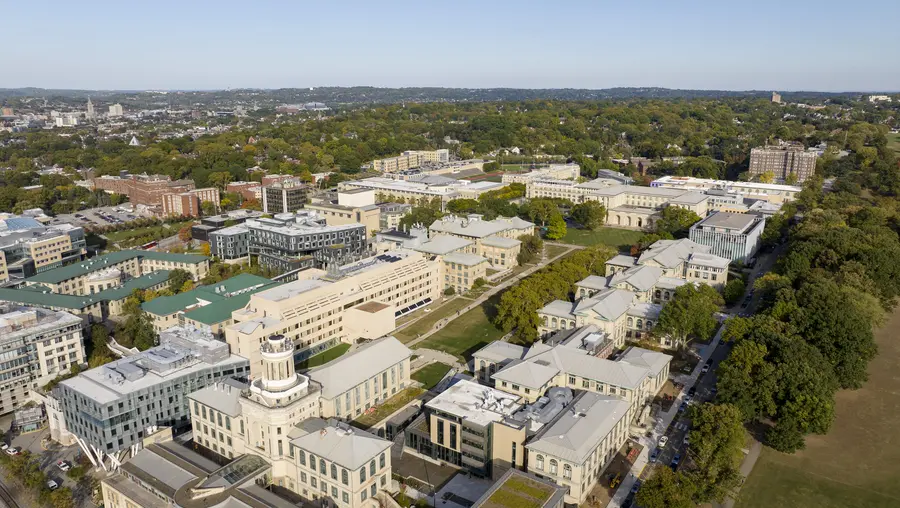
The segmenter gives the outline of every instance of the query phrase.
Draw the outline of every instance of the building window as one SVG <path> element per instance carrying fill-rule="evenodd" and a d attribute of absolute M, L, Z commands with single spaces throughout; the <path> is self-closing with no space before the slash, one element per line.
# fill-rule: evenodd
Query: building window
<path fill-rule="evenodd" d="M 319 459 L 320 471 L 320 473 L 324 475 L 327 474 L 327 468 L 324 459 Z"/>
<path fill-rule="evenodd" d="M 380 468 L 384 468 L 386 464 L 386 457 L 385 453 L 383 453 L 380 455 L 379 462 L 379 466 Z"/>
<path fill-rule="evenodd" d="M 563 470 L 563 477 L 567 479 L 571 479 L 572 477 L 572 468 L 569 464 L 565 464 Z"/>
<path fill-rule="evenodd" d="M 555 459 L 551 459 L 549 463 L 550 467 L 550 474 L 555 475 L 559 474 L 558 473 L 558 464 L 556 460 Z"/>
<path fill-rule="evenodd" d="M 360 470 L 360 483 L 364 483 L 366 479 L 366 471 L 365 467 L 362 467 Z"/>
<path fill-rule="evenodd" d="M 332 479 L 336 480 L 338 479 L 337 474 L 337 468 L 335 464 L 333 462 L 331 465 L 331 475 Z"/>
<path fill-rule="evenodd" d="M 341 480 L 344 485 L 349 485 L 349 475 L 347 470 L 342 468 L 341 475 L 342 476 Z"/>
<path fill-rule="evenodd" d="M 539 470 L 543 471 L 544 469 L 544 457 L 541 455 L 537 455 L 536 458 L 536 468 Z"/>
<path fill-rule="evenodd" d="M 370 463 L 369 468 L 369 472 L 370 476 L 374 476 L 376 471 L 376 462 L 373 458 Z"/>

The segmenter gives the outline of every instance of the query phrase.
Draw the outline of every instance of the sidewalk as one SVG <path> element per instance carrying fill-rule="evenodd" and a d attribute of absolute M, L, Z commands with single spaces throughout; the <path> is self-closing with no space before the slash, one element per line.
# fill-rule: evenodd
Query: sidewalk
<path fill-rule="evenodd" d="M 674 401 L 669 410 L 656 417 L 652 430 L 651 436 L 642 435 L 639 441 L 644 447 L 634 462 L 629 475 L 625 476 L 609 503 L 607 508 L 619 508 L 629 494 L 634 483 L 639 477 L 649 462 L 649 454 L 656 448 L 660 437 L 664 434 L 678 414 L 678 410 L 688 390 L 695 385 L 700 376 L 702 368 L 715 351 L 724 329 L 723 325 L 701 354 L 701 359 L 695 367 L 685 385 Z"/>

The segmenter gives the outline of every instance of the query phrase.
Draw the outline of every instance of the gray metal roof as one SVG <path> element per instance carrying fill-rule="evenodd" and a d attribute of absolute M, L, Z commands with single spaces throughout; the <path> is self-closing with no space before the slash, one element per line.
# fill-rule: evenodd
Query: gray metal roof
<path fill-rule="evenodd" d="M 743 231 L 751 227 L 760 217 L 752 214 L 745 214 L 726 212 L 716 212 L 694 226 L 700 228 L 712 227 Z"/>
<path fill-rule="evenodd" d="M 297 447 L 324 459 L 330 462 L 334 462 L 352 471 L 356 470 L 371 461 L 390 448 L 391 442 L 364 431 L 339 422 L 335 420 L 324 420 L 320 418 L 311 418 L 301 422 L 291 434 L 300 434 L 291 441 L 291 445 Z"/>
<path fill-rule="evenodd" d="M 635 294 L 630 291 L 618 289 L 608 289 L 597 294 L 589 298 L 584 298 L 575 303 L 575 307 L 572 313 L 583 315 L 586 313 L 592 313 L 606 321 L 614 321 L 628 310 L 635 298 Z"/>
<path fill-rule="evenodd" d="M 364 345 L 359 348 L 308 372 L 308 377 L 322 385 L 322 396 L 327 399 L 331 399 L 364 382 L 374 376 L 411 356 L 411 351 L 395 337 L 387 336 Z"/>
<path fill-rule="evenodd" d="M 421 244 L 413 249 L 421 252 L 425 252 L 438 255 L 444 255 L 452 253 L 472 245 L 472 242 L 459 237 L 441 234 L 434 236 L 428 241 Z"/>
<path fill-rule="evenodd" d="M 671 362 L 672 356 L 662 353 L 642 348 L 632 346 L 627 349 L 623 355 L 619 358 L 619 362 L 625 362 L 638 367 L 649 369 L 650 373 L 654 377 L 660 373 L 666 365 Z"/>
<path fill-rule="evenodd" d="M 250 386 L 234 379 L 230 378 L 188 394 L 189 398 L 227 415 L 235 417 L 241 415 L 241 407 L 240 402 L 241 391 Z"/>
<path fill-rule="evenodd" d="M 154 479 L 165 487 L 165 493 L 170 496 L 174 496 L 175 492 L 185 484 L 198 476 L 175 465 L 149 449 L 144 449 L 139 452 L 122 466 L 124 470 L 139 477 L 143 480 L 150 478 Z"/>
<path fill-rule="evenodd" d="M 494 341 L 474 353 L 473 357 L 480 358 L 495 362 L 500 362 L 508 360 L 517 360 L 522 358 L 527 350 L 525 347 L 501 341 Z"/>
<path fill-rule="evenodd" d="M 703 253 L 709 253 L 710 247 L 699 244 L 688 239 L 681 239 L 679 240 L 660 240 L 654 243 L 646 250 L 640 256 L 638 263 L 642 265 L 652 261 L 661 266 L 667 268 L 675 268 L 689 258 L 691 254 L 696 252 Z"/>
<path fill-rule="evenodd" d="M 647 265 L 641 265 L 617 273 L 613 275 L 609 283 L 610 286 L 615 286 L 619 284 L 627 284 L 634 288 L 635 291 L 643 292 L 652 289 L 663 274 L 663 269 L 659 267 Z"/>
<path fill-rule="evenodd" d="M 505 248 L 512 248 L 516 246 L 521 244 L 521 241 L 514 239 L 496 236 L 489 236 L 489 237 L 482 239 L 482 245 L 492 246 L 496 247 Z"/>
<path fill-rule="evenodd" d="M 583 464 L 591 453 L 610 432 L 619 421 L 626 417 L 629 403 L 621 399 L 592 392 L 583 392 L 557 421 L 545 428 L 536 438 L 525 446 L 531 451 L 542 453 L 576 464 Z"/>
<path fill-rule="evenodd" d="M 467 266 L 473 266 L 487 261 L 486 258 L 473 254 L 457 253 L 451 253 L 442 257 L 445 262 L 450 262 L 460 264 Z"/>

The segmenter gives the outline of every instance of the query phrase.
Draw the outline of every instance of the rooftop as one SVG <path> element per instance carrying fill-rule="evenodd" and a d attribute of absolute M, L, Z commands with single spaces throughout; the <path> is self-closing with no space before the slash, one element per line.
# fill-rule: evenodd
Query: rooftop
<path fill-rule="evenodd" d="M 473 244 L 472 242 L 455 236 L 445 235 L 434 235 L 431 239 L 414 248 L 417 251 L 438 255 L 445 255 L 465 248 Z"/>
<path fill-rule="evenodd" d="M 359 469 L 382 453 L 386 452 L 391 446 L 391 442 L 337 420 L 331 419 L 326 421 L 320 418 L 310 418 L 300 423 L 291 433 L 291 445 L 336 463 L 352 471 Z"/>
<path fill-rule="evenodd" d="M 322 396 L 328 399 L 333 398 L 362 383 L 372 377 L 411 356 L 411 351 L 397 339 L 392 336 L 387 336 L 368 343 L 307 373 L 310 378 L 322 385 Z"/>
<path fill-rule="evenodd" d="M 452 253 L 444 256 L 443 257 L 444 262 L 447 262 L 459 264 L 466 266 L 473 266 L 488 262 L 486 258 L 474 254 L 456 253 Z"/>
<path fill-rule="evenodd" d="M 456 416 L 483 427 L 493 422 L 501 421 L 518 410 L 522 406 L 518 403 L 519 397 L 496 389 L 478 384 L 468 380 L 460 379 L 427 403 L 426 407 Z"/>
<path fill-rule="evenodd" d="M 146 289 L 167 281 L 170 273 L 166 270 L 160 270 L 127 281 L 119 286 L 88 295 L 81 296 L 52 293 L 49 288 L 40 284 L 34 284 L 17 289 L 0 288 L 0 301 L 6 301 L 32 305 L 70 309 L 74 311 L 79 311 L 97 303 L 107 301 L 117 301 L 128 297 L 134 289 Z"/>
<path fill-rule="evenodd" d="M 524 472 L 511 467 L 486 493 L 473 504 L 471 508 L 552 508 L 560 505 L 564 498 L 566 489 L 547 479 L 542 479 L 530 473 Z"/>
<path fill-rule="evenodd" d="M 143 258 L 161 261 L 176 262 L 191 264 L 198 264 L 210 259 L 205 256 L 186 254 L 176 254 L 151 251 L 123 250 L 99 256 L 83 261 L 41 273 L 26 279 L 27 283 L 48 283 L 55 284 L 99 270 L 133 259 Z"/>
<path fill-rule="evenodd" d="M 142 308 L 147 312 L 159 316 L 164 316 L 179 312 L 198 310 L 240 295 L 249 295 L 270 287 L 274 284 L 271 280 L 251 274 L 240 274 L 229 279 L 207 286 L 201 286 L 193 290 L 175 295 L 158 297 L 142 304 Z M 198 315 L 200 320 L 210 320 L 228 314 L 225 318 L 213 322 L 220 322 L 230 317 L 230 312 L 225 309 L 235 310 L 246 305 L 248 299 L 244 299 L 243 305 L 238 305 L 240 301 L 227 305 L 214 307 Z"/>
<path fill-rule="evenodd" d="M 703 229 L 708 228 L 720 228 L 742 232 L 747 230 L 752 227 L 759 217 L 752 214 L 745 214 L 725 212 L 716 212 L 692 227 Z"/>

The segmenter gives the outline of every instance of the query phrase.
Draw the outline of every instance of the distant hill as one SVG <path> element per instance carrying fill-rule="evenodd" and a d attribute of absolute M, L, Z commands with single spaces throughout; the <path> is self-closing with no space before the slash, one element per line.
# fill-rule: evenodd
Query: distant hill
<path fill-rule="evenodd" d="M 212 103 L 231 100 L 250 101 L 271 105 L 285 103 L 323 102 L 329 104 L 351 104 L 417 102 L 472 102 L 537 100 L 541 99 L 556 100 L 684 99 L 737 97 L 760 98 L 770 98 L 771 91 L 688 90 L 653 87 L 631 87 L 600 89 L 568 89 L 476 88 L 386 88 L 354 87 L 286 88 L 278 89 L 243 89 L 200 91 L 175 90 L 165 91 L 85 90 L 50 89 L 34 88 L 0 89 L 0 100 L 8 98 L 37 97 L 81 100 L 88 97 L 133 102 L 188 104 L 193 102 Z M 820 99 L 838 96 L 860 95 L 854 92 L 831 93 L 830 92 L 781 92 L 785 100 Z"/>

